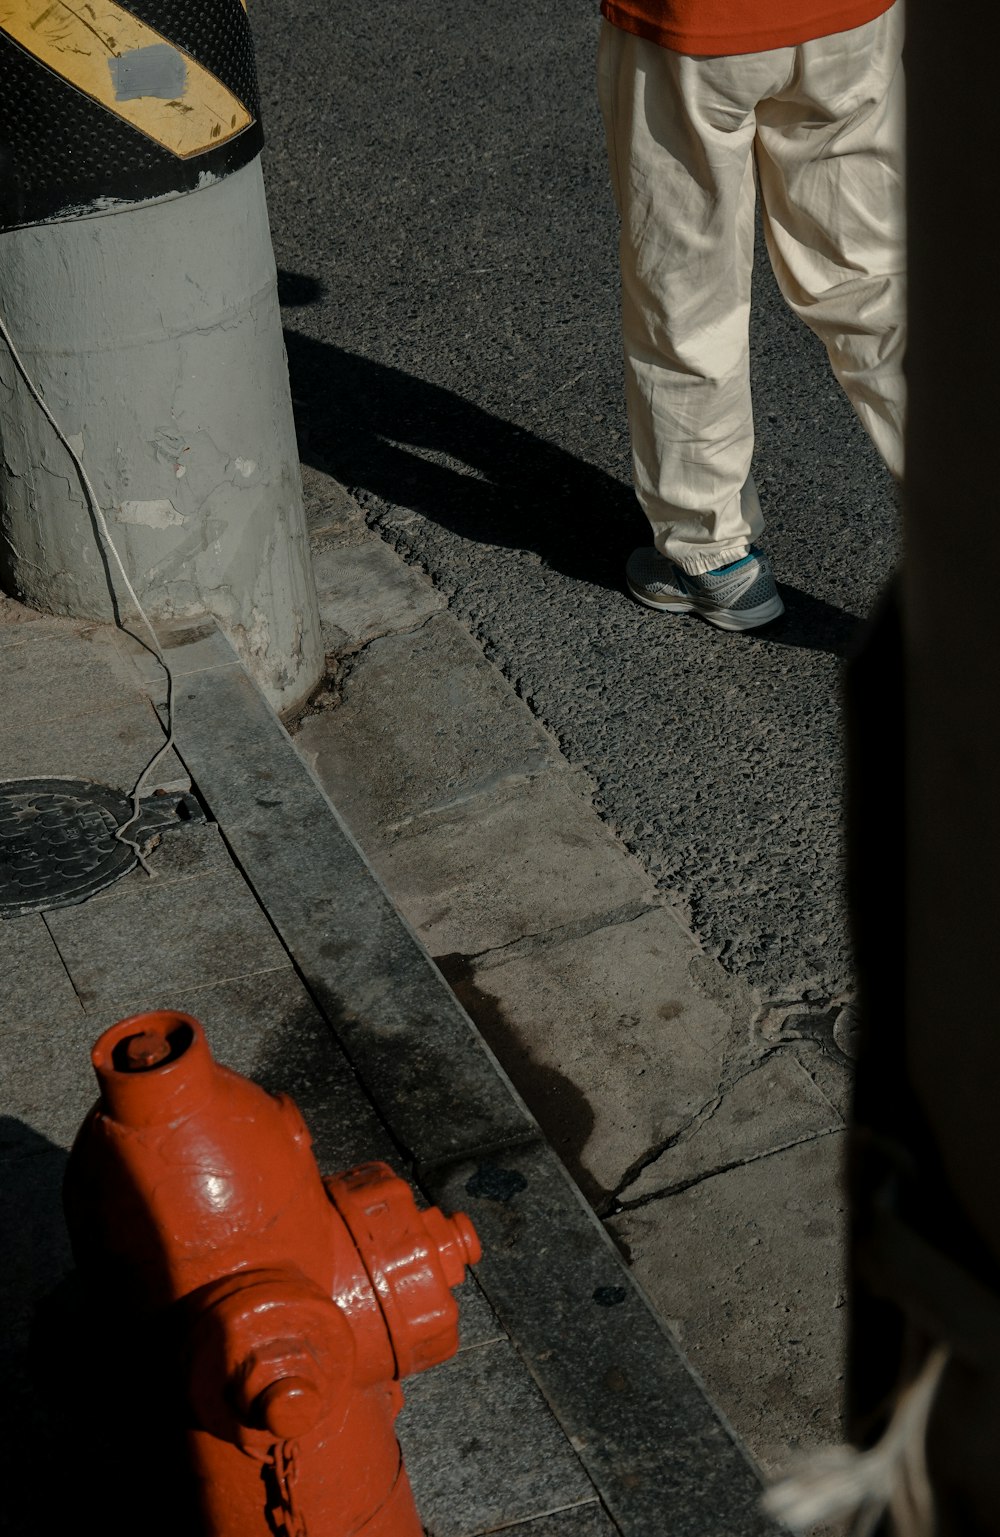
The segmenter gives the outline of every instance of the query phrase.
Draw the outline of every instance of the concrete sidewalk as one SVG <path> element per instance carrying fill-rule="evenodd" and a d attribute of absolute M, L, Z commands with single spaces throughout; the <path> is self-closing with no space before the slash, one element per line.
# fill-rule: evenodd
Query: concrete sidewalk
<path fill-rule="evenodd" d="M 495 669 L 431 583 L 367 528 L 361 509 L 334 479 L 307 466 L 304 478 L 330 670 L 329 684 L 294 735 L 395 901 L 453 987 L 722 1411 L 766 1475 L 782 1471 L 796 1452 L 839 1438 L 845 1303 L 840 1169 L 850 1088 L 850 1008 L 846 1000 L 820 1015 L 791 1004 L 762 1010 L 758 997 L 696 945 L 683 909 L 666 905 L 644 869 L 603 824 L 585 774 L 571 767 L 514 686 Z"/>
<path fill-rule="evenodd" d="M 6 918 L 0 925 L 3 983 L 3 1164 L 5 1432 L 19 1471 L 3 1520 L 10 1531 L 58 1531 L 60 1409 L 38 1383 L 29 1344 L 38 1316 L 71 1267 L 58 1198 L 67 1147 L 95 1095 L 87 1051 L 104 1027 L 137 1009 L 176 1006 L 201 1018 L 219 1059 L 299 1101 L 326 1172 L 380 1156 L 409 1176 L 422 1199 L 470 1212 L 484 1242 L 484 1260 L 462 1290 L 462 1348 L 454 1361 L 408 1383 L 400 1433 L 425 1527 L 432 1537 L 470 1537 L 504 1529 L 535 1537 L 659 1537 L 660 1533 L 746 1537 L 764 1530 L 753 1467 L 651 1309 L 626 1264 L 302 759 L 212 624 L 165 636 L 177 684 L 177 748 L 161 765 L 147 810 L 152 878 L 136 867 L 84 902 Z M 747 1146 L 739 1104 L 712 1118 L 695 1062 L 729 1050 L 726 1012 L 703 992 L 690 1002 L 685 978 L 699 959 L 671 914 L 634 894 L 631 861 L 590 827 L 584 794 L 533 720 L 421 583 L 365 532 L 339 487 L 324 483 L 319 566 L 328 606 L 347 580 L 340 618 L 359 600 L 379 630 L 376 588 L 399 620 L 411 600 L 427 607 L 383 645 L 381 720 L 403 710 L 393 676 L 434 678 L 464 724 L 450 765 L 441 758 L 448 732 L 429 703 L 394 724 L 392 743 L 354 728 L 361 674 L 357 667 L 340 704 L 303 723 L 299 741 L 327 775 L 339 728 L 344 799 L 356 824 L 382 828 L 370 848 L 433 940 L 462 997 L 522 998 L 525 1014 L 542 1021 L 552 1053 L 576 1039 L 567 998 L 585 1023 L 581 1045 L 599 1041 L 625 965 L 639 987 L 636 954 L 664 961 L 654 1013 L 680 1052 L 668 1114 L 710 1131 L 716 1162 Z M 32 616 L 6 601 L 0 609 L 0 706 L 5 724 L 2 778 L 71 777 L 126 790 L 161 739 L 162 675 L 147 653 L 116 630 Z M 647 1170 L 689 1168 L 695 1137 L 676 1137 L 621 1182 L 631 1136 L 661 1132 L 639 1097 L 622 1108 L 620 1082 L 611 1072 L 604 1099 L 590 1086 L 601 1137 L 558 1137 L 591 1196 L 643 1202 Z M 566 891 L 555 925 L 519 932 L 536 877 L 502 852 L 525 834 L 520 790 L 562 839 L 550 877 Z M 453 875 L 434 865 L 435 830 L 477 815 L 494 851 L 460 902 L 443 894 Z M 783 1146 L 824 1147 L 811 1081 L 791 1057 L 803 1110 L 784 1110 Z M 653 1068 L 654 1040 L 637 993 L 635 1043 L 611 1053 L 630 1059 L 629 1080 Z M 620 1242 L 635 1219 L 624 1210 L 608 1220 Z M 519 1073 L 536 1101 L 539 1076 Z"/>

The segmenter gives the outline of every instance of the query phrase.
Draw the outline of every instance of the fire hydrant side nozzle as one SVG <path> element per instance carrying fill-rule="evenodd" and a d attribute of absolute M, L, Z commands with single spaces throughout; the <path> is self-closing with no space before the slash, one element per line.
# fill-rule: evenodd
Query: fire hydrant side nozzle
<path fill-rule="evenodd" d="M 80 1129 L 69 1159 L 64 1190 L 68 1228 L 79 1268 L 114 1317 L 107 1338 L 169 1339 L 157 1369 L 175 1376 L 165 1401 L 187 1404 L 183 1432 L 200 1496 L 202 1532 L 217 1537 L 397 1537 L 420 1537 L 420 1526 L 393 1427 L 402 1400 L 398 1379 L 449 1358 L 457 1348 L 457 1307 L 451 1291 L 481 1252 L 469 1218 L 419 1210 L 408 1186 L 385 1164 L 369 1164 L 322 1181 L 304 1121 L 288 1096 L 273 1095 L 214 1061 L 200 1023 L 189 1015 L 165 1010 L 124 1019 L 102 1035 L 91 1053 L 101 1098 Z M 148 1390 L 163 1399 L 162 1382 Z"/>

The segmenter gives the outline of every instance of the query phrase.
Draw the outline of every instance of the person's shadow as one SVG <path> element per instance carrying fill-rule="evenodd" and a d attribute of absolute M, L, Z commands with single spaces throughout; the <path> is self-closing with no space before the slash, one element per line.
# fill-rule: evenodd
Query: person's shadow
<path fill-rule="evenodd" d="M 546 565 L 576 580 L 623 592 L 623 563 L 634 546 L 649 543 L 649 529 L 628 483 L 466 400 L 453 391 L 288 328 L 284 331 L 300 452 L 303 460 L 331 474 L 354 494 L 414 510 L 465 539 L 535 552 Z M 769 638 L 786 645 L 846 653 L 860 623 L 857 617 L 783 583 L 787 616 L 766 631 Z M 317 302 L 324 290 L 316 278 L 284 272 L 279 273 L 279 296 L 284 307 Z"/>

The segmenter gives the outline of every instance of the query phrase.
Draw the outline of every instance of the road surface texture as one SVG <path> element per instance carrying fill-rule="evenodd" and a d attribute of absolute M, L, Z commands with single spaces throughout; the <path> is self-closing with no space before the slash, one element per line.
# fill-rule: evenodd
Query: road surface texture
<path fill-rule="evenodd" d="M 849 937 L 842 895 L 841 662 L 898 557 L 898 519 L 892 482 L 832 376 L 821 344 L 782 304 L 759 237 L 751 341 L 757 441 L 753 466 L 788 618 L 775 634 L 736 636 L 643 610 L 622 593 L 622 562 L 647 529 L 630 490 L 618 323 L 617 232 L 595 92 L 596 0 L 473 6 L 454 0 L 416 9 L 405 0 L 344 0 L 335 8 L 300 0 L 286 8 L 254 10 L 267 146 L 264 163 L 303 454 L 351 489 L 383 536 L 426 573 L 572 762 L 593 778 L 599 812 L 686 917 L 706 951 L 771 1004 L 802 1003 L 820 1015 L 852 986 Z"/>

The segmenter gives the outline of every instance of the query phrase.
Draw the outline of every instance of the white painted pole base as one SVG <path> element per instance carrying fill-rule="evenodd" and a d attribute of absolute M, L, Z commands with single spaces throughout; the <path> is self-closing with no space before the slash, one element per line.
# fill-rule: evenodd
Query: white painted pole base
<path fill-rule="evenodd" d="M 214 613 L 273 706 L 286 711 L 302 704 L 322 675 L 322 650 L 260 158 L 198 191 L 95 216 L 33 226 L 0 234 L 0 309 L 30 376 L 85 465 L 138 598 L 155 621 Z M 0 584 L 29 605 L 56 614 L 110 621 L 114 616 L 107 573 L 76 467 L 20 378 L 0 340 Z M 122 615 L 129 612 L 128 595 L 118 591 Z"/>

